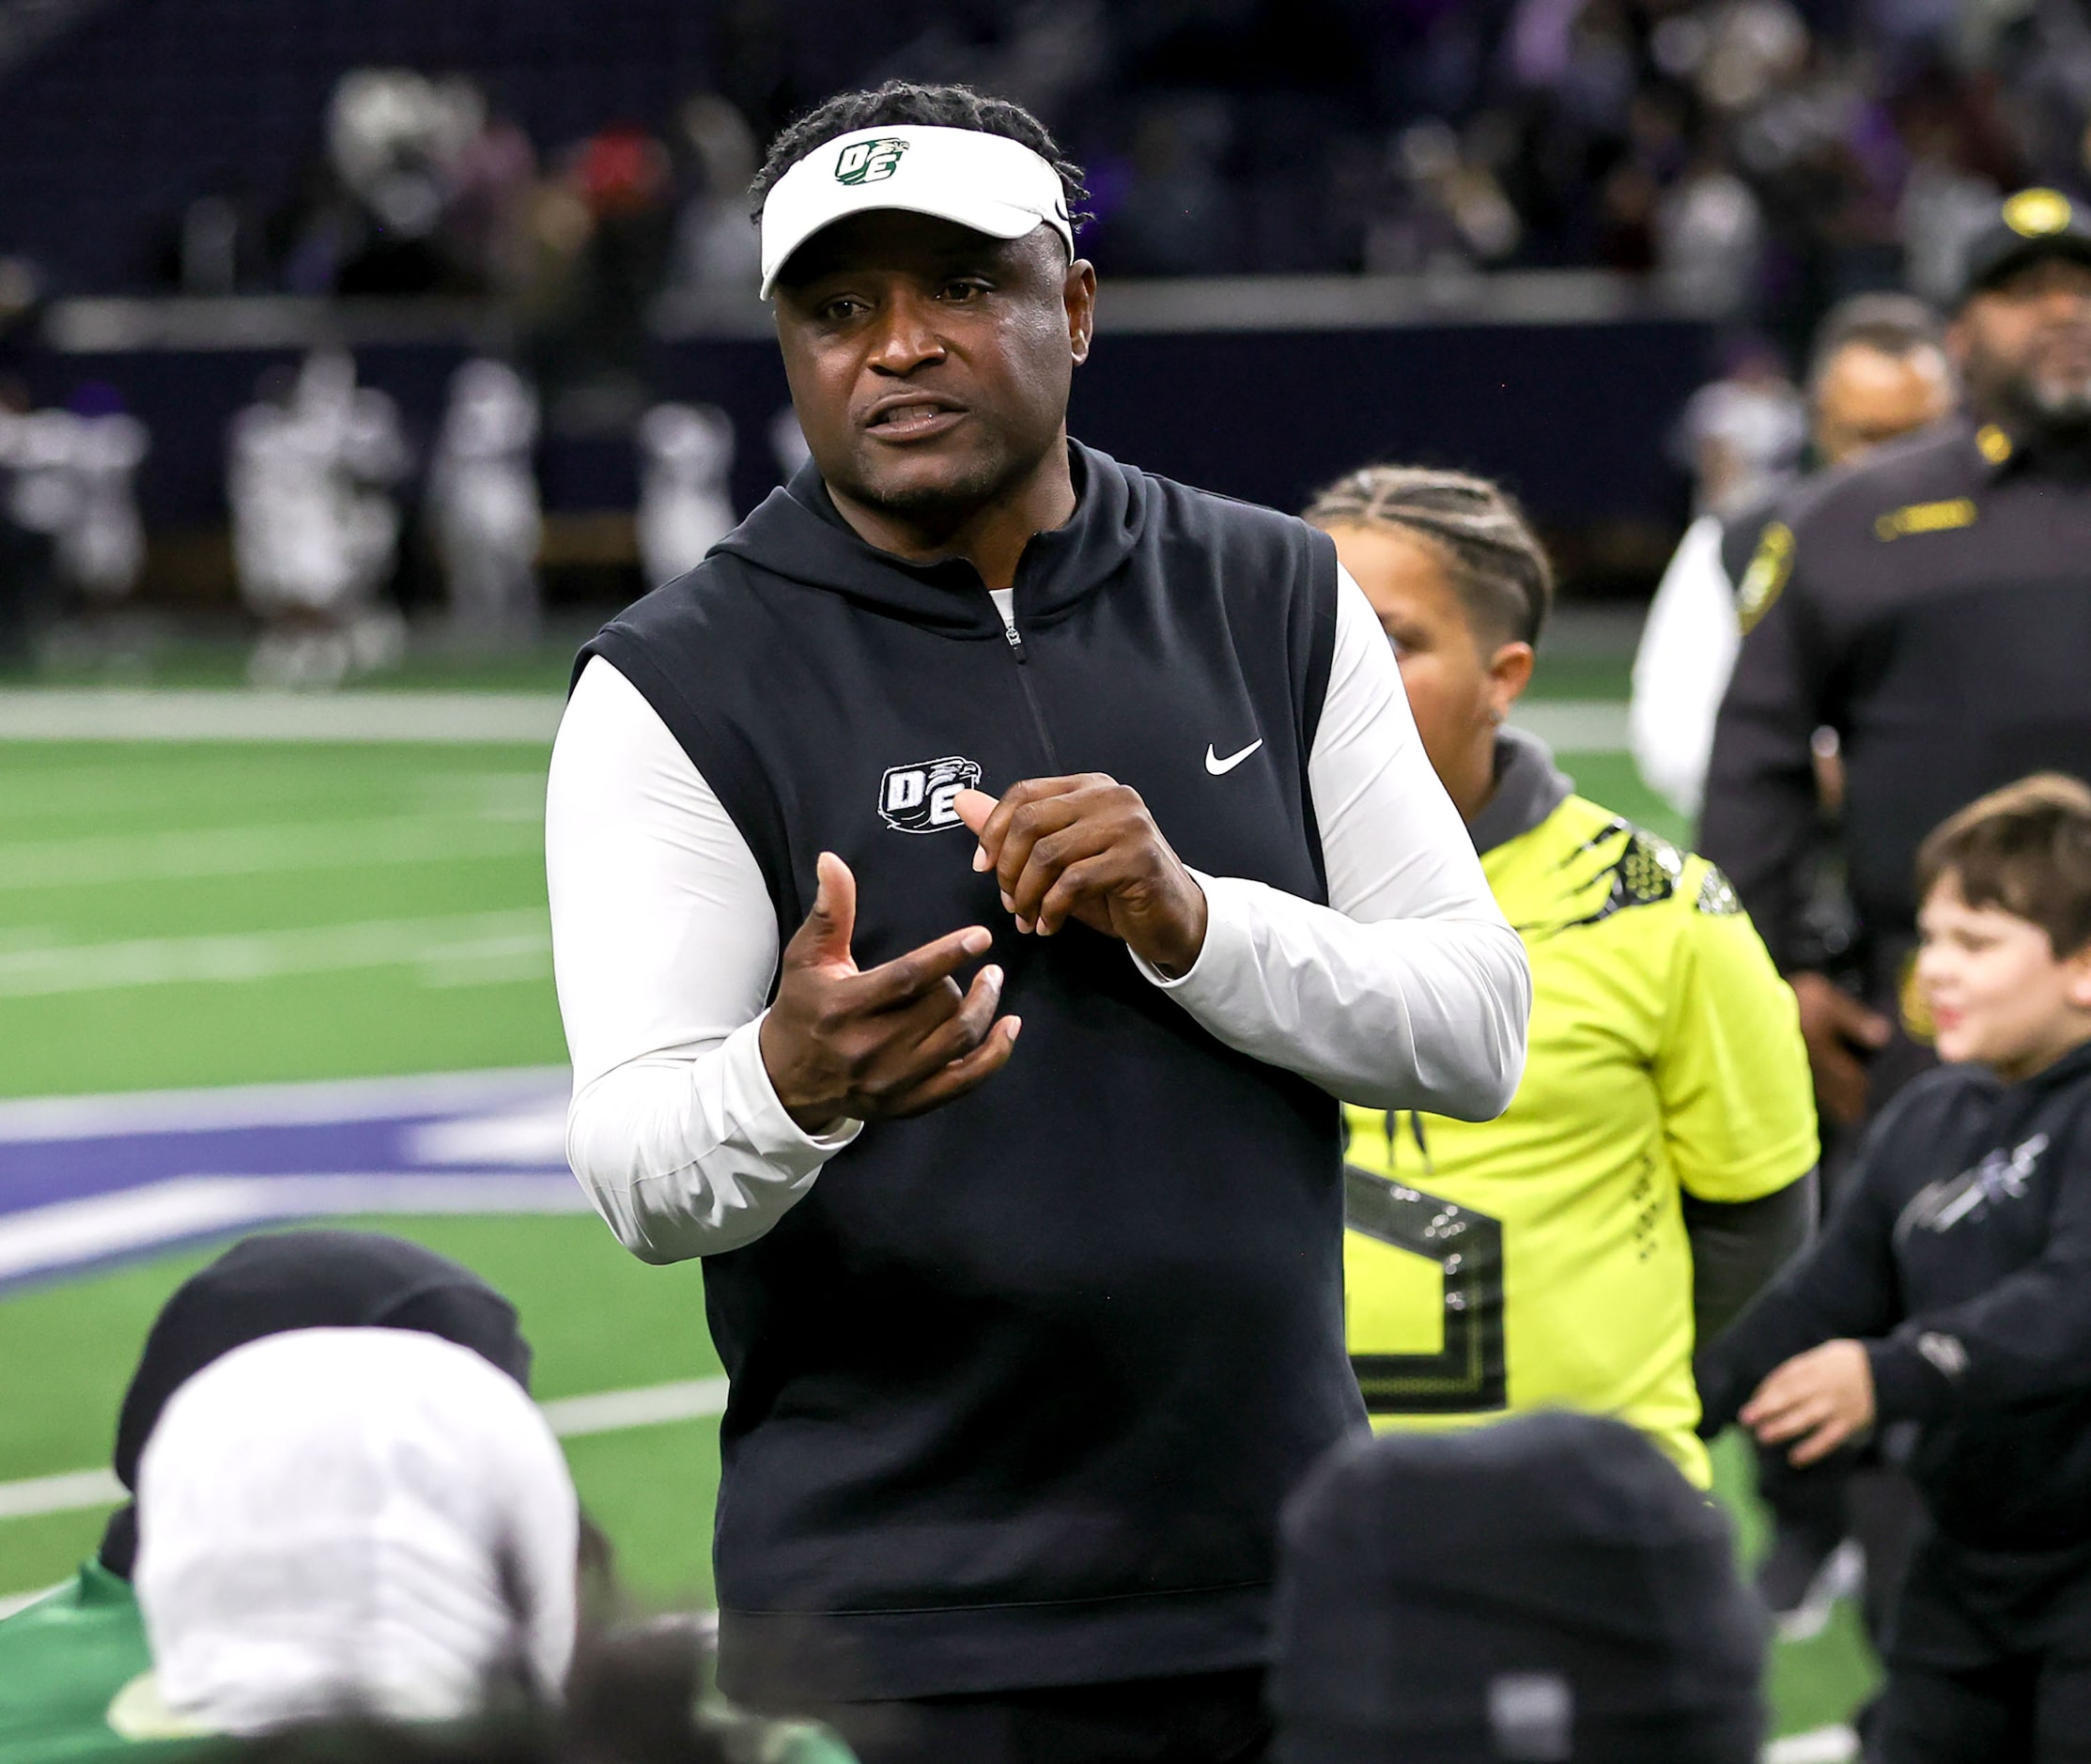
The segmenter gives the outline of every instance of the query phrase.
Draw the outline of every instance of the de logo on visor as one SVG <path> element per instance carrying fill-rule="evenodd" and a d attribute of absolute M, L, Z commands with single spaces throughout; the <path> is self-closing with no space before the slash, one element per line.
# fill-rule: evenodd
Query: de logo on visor
<path fill-rule="evenodd" d="M 946 756 L 935 760 L 893 767 L 885 771 L 880 787 L 879 809 L 882 817 L 891 828 L 909 833 L 930 833 L 963 825 L 953 803 L 961 791 L 977 787 L 983 771 L 979 764 L 960 756 Z"/>
<path fill-rule="evenodd" d="M 838 157 L 834 176 L 839 183 L 851 187 L 886 180 L 892 176 L 910 143 L 895 136 L 851 143 L 844 147 Z"/>

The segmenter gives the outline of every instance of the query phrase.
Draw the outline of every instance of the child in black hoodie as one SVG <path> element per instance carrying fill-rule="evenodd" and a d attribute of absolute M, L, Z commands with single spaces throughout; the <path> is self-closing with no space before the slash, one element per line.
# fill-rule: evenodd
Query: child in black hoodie
<path fill-rule="evenodd" d="M 1985 797 L 1937 828 L 1919 854 L 1922 942 L 1914 977 L 1945 1066 L 1906 1088 L 1880 1117 L 1820 1239 L 1700 1358 L 1703 1433 L 1736 1420 L 1805 1465 L 1876 1425 L 1917 1423 L 1911 1470 L 1932 1522 L 1901 1597 L 1886 1647 L 1887 1680 L 1869 1755 L 1882 1764 L 2091 1760 L 2091 788 L 2048 774 Z"/>

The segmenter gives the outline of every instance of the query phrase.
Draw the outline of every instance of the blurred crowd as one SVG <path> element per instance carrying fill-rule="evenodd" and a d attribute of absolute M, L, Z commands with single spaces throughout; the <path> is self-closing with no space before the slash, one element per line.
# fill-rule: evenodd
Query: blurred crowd
<path fill-rule="evenodd" d="M 737 14 L 720 23 L 721 47 L 666 114 L 620 115 L 606 97 L 595 132 L 562 139 L 488 75 L 365 66 L 340 75 L 312 126 L 307 169 L 273 193 L 213 185 L 167 210 L 154 273 L 167 292 L 472 299 L 496 315 L 439 431 L 410 444 L 381 393 L 339 386 L 346 359 L 271 377 L 226 446 L 237 578 L 248 605 L 286 634 L 256 658 L 257 678 L 321 682 L 382 665 L 397 649 L 395 618 L 311 620 L 307 609 L 381 598 L 419 507 L 461 626 L 496 640 L 529 634 L 540 519 L 532 464 L 539 433 L 634 439 L 644 502 L 638 533 L 649 585 L 731 523 L 721 482 L 735 447 L 717 412 L 681 405 L 650 417 L 649 341 L 660 320 L 750 300 L 757 248 L 746 194 L 765 141 L 838 76 L 957 78 L 1028 103 L 1086 170 L 1093 219 L 1082 245 L 1113 277 L 1358 271 L 1457 277 L 1492 269 L 1599 267 L 1642 276 L 1674 306 L 1723 321 L 1731 339 L 1721 377 L 1686 412 L 1673 450 L 1710 506 L 1749 498 L 1799 453 L 1803 417 L 1789 370 L 1824 311 L 1855 292 L 1895 286 L 1944 302 L 1967 238 L 2005 191 L 2033 180 L 2067 193 L 2091 185 L 2091 27 L 2075 7 L 2017 0 L 1304 0 L 1117 7 L 978 2 L 910 7 L 883 35 L 834 31 L 822 66 L 811 25 L 762 35 Z M 144 547 L 129 486 L 151 441 L 112 398 L 7 420 L 0 454 L 10 486 L 0 563 L 0 655 L 25 653 L 36 606 L 116 604 L 139 573 Z M 26 314 L 62 276 L 8 258 L 0 307 Z M 799 443 L 788 423 L 767 441 L 789 470 Z"/>
<path fill-rule="evenodd" d="M 545 152 L 469 78 L 366 68 L 338 80 L 322 123 L 320 149 L 288 202 L 273 214 L 217 193 L 197 197 L 184 209 L 161 266 L 164 286 L 191 294 L 273 291 L 310 296 L 467 296 L 497 300 L 538 373 L 555 381 L 579 381 L 635 365 L 653 302 L 664 291 L 754 282 L 754 240 L 743 195 L 755 168 L 757 145 L 748 120 L 721 98 L 694 96 L 662 133 L 625 121 Z"/>
<path fill-rule="evenodd" d="M 1030 105 L 1091 172 L 1093 254 L 1117 275 L 1597 266 L 1654 276 L 1672 298 L 1696 309 L 1804 324 L 1844 293 L 1899 283 L 1943 299 L 1967 231 L 1999 193 L 2027 182 L 2083 188 L 2091 102 L 2091 29 L 2075 8 L 2015 0 L 1412 0 L 1382 7 L 1354 0 L 1108 8 L 1076 4 L 919 8 L 913 36 L 853 75 L 964 80 Z M 536 140 L 469 77 L 367 68 L 340 79 L 302 185 L 272 213 L 211 193 L 182 211 L 161 264 L 164 283 L 191 291 L 502 295 L 554 358 L 616 357 L 658 294 L 748 286 L 755 251 L 743 194 L 761 144 L 805 103 L 789 65 L 690 97 L 674 116 L 621 118 L 579 141 Z"/>

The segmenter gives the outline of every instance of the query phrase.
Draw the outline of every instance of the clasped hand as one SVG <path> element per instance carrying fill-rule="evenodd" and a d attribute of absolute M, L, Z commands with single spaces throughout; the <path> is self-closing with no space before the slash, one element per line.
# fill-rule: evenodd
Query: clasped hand
<path fill-rule="evenodd" d="M 762 1057 L 778 1099 L 803 1131 L 818 1134 L 844 1120 L 894 1119 L 919 1114 L 970 1091 L 1008 1062 L 1021 1026 L 1019 1017 L 996 1014 L 1004 976 L 998 966 L 984 966 L 962 990 L 955 972 L 992 948 L 990 932 L 977 925 L 955 931 L 867 971 L 859 968 L 850 951 L 857 905 L 855 877 L 839 857 L 822 853 L 814 905 L 782 954 L 777 996 L 758 1031 Z M 1123 941 L 1166 977 L 1187 973 L 1202 947 L 1208 918 L 1203 891 L 1163 838 L 1138 792 L 1098 773 L 1020 782 L 998 800 L 979 791 L 962 792 L 953 806 L 977 841 L 973 868 L 995 873 L 1003 903 L 1020 933 L 1053 936 L 1072 918 Z"/>
<path fill-rule="evenodd" d="M 1179 978 L 1192 967 L 1203 945 L 1208 911 L 1202 890 L 1165 840 L 1138 792 L 1100 773 L 1020 781 L 997 800 L 977 790 L 959 793 L 953 808 L 978 839 L 974 868 L 996 873 L 1002 902 L 1021 933 L 1053 936 L 1072 918 L 1125 943 L 1167 978 Z"/>

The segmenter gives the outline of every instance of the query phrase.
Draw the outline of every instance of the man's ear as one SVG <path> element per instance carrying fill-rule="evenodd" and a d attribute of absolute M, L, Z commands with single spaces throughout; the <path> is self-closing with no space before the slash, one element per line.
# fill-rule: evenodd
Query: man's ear
<path fill-rule="evenodd" d="M 2063 960 L 2066 971 L 2065 996 L 2071 1006 L 2091 1013 L 2091 943 Z"/>
<path fill-rule="evenodd" d="M 1062 286 L 1062 297 L 1068 324 L 1072 359 L 1077 366 L 1084 364 L 1088 357 L 1093 333 L 1096 281 L 1093 266 L 1088 260 L 1076 258 L 1067 266 Z"/>
<path fill-rule="evenodd" d="M 1530 681 L 1536 661 L 1536 653 L 1531 643 L 1519 641 L 1506 643 L 1497 648 L 1488 663 L 1488 688 L 1490 706 L 1495 720 L 1499 722 L 1505 720 L 1510 707 L 1521 695 Z"/>

